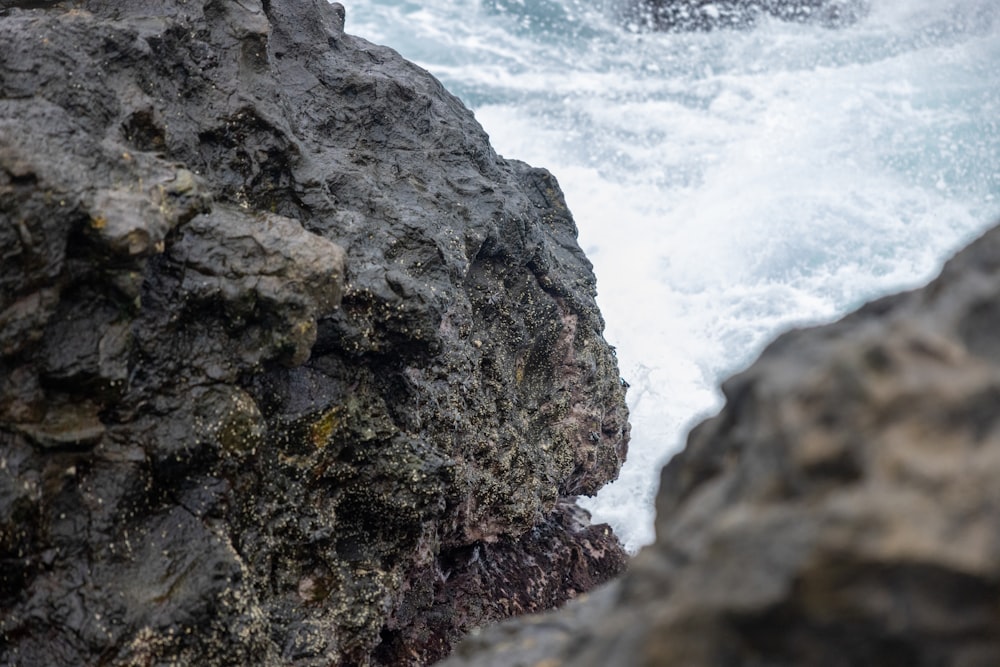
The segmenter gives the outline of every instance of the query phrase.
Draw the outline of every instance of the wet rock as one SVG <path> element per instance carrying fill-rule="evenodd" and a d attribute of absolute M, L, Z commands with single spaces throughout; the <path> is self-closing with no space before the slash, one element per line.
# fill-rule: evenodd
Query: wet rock
<path fill-rule="evenodd" d="M 591 267 L 576 243 L 575 225 L 552 175 L 497 156 L 471 114 L 432 77 L 397 54 L 344 33 L 344 8 L 318 0 L 134 2 L 0 2 L 0 347 L 0 664 L 421 665 L 442 657 L 465 631 L 501 618 L 557 606 L 622 571 L 626 555 L 606 526 L 592 526 L 572 499 L 614 479 L 625 455 L 629 426 L 613 351 L 603 339 Z"/>
<path fill-rule="evenodd" d="M 833 325 L 783 334 L 750 369 L 723 384 L 727 402 L 720 414 L 692 430 L 685 449 L 664 468 L 657 500 L 656 542 L 638 555 L 624 578 L 557 613 L 510 622 L 466 642 L 445 665 L 507 666 L 528 664 L 619 665 L 822 665 L 991 665 L 1000 662 L 1000 617 L 996 605 L 1000 575 L 1000 496 L 995 481 L 1000 472 L 1000 348 L 995 333 L 1000 316 L 1000 228 L 994 228 L 948 263 L 939 278 L 923 289 L 874 301 Z"/>
<path fill-rule="evenodd" d="M 704 31 L 725 28 L 751 28 L 762 16 L 771 16 L 786 21 L 818 24 L 830 28 L 841 27 L 855 22 L 866 16 L 869 10 L 869 0 L 631 0 L 622 7 L 623 18 L 635 28 L 668 31 Z"/>

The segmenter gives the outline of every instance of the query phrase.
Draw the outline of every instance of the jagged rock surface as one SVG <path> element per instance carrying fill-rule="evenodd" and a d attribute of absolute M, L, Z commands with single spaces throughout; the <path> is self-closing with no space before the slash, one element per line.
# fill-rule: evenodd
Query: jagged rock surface
<path fill-rule="evenodd" d="M 818 24 L 831 28 L 840 27 L 856 22 L 868 14 L 869 0 L 628 0 L 622 7 L 622 17 L 635 28 L 663 31 L 702 31 L 730 28 L 742 29 L 751 27 L 763 16 L 771 16 L 786 21 Z"/>
<path fill-rule="evenodd" d="M 546 171 L 497 157 L 472 115 L 431 76 L 392 52 L 343 33 L 344 8 L 318 0 L 0 2 L 0 555 L 0 664 L 416 665 L 440 658 L 466 629 L 518 613 L 553 607 L 621 571 L 626 555 L 607 527 L 589 525 L 571 498 L 591 493 L 618 474 L 629 436 L 623 389 L 594 299 L 595 281 L 556 181 Z"/>
<path fill-rule="evenodd" d="M 940 277 L 923 289 L 875 301 L 833 325 L 788 333 L 772 344 L 751 368 L 722 385 L 727 401 L 721 413 L 692 430 L 686 448 L 664 468 L 657 503 L 657 542 L 640 553 L 622 579 L 554 614 L 510 622 L 466 642 L 442 665 L 488 667 L 521 665 L 782 667 L 925 666 L 989 666 L 1000 662 L 1000 400 L 1000 230 L 996 227 L 947 264 Z"/>

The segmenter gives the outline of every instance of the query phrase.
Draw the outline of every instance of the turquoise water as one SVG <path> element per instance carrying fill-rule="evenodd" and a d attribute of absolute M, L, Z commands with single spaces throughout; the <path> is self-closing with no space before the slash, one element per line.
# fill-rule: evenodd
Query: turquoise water
<path fill-rule="evenodd" d="M 752 31 L 697 34 L 638 34 L 615 22 L 612 4 L 571 0 L 428 0 L 424 2 L 362 0 L 347 3 L 347 31 L 392 47 L 432 72 L 474 111 L 500 154 L 549 168 L 559 179 L 580 229 L 580 243 L 594 263 L 609 340 L 617 347 L 622 373 L 630 385 L 633 434 L 630 457 L 618 481 L 586 503 L 597 520 L 610 522 L 632 551 L 652 540 L 653 503 L 660 465 L 682 446 L 690 425 L 719 408 L 718 382 L 752 361 L 766 342 L 790 326 L 831 320 L 875 296 L 927 281 L 950 253 L 1000 217 L 1000 4 L 994 0 L 873 0 L 869 17 L 844 31 L 765 21 Z"/>

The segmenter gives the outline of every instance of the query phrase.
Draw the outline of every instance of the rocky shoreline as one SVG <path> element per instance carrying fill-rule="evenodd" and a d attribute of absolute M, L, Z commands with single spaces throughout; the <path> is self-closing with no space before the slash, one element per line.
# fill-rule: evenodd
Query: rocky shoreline
<path fill-rule="evenodd" d="M 657 503 L 657 540 L 630 562 L 615 536 L 574 503 L 617 476 L 630 438 L 624 387 L 595 302 L 595 279 L 557 182 L 547 171 L 497 156 L 470 112 L 426 72 L 387 49 L 344 33 L 345 10 L 321 0 L 14 1 L 0 2 L 0 444 L 0 665 L 417 666 L 609 665 L 991 667 L 1000 663 L 1000 425 L 1000 228 L 992 229 L 955 257 L 929 286 L 873 302 L 833 324 L 783 334 L 749 369 L 724 383 L 725 408 L 691 432 L 686 448 L 664 468 Z"/>
<path fill-rule="evenodd" d="M 469 628 L 558 605 L 621 573 L 628 558 L 607 526 L 592 526 L 574 500 L 615 478 L 625 456 L 629 429 L 622 382 L 595 301 L 595 280 L 557 183 L 547 171 L 498 157 L 471 113 L 430 75 L 393 52 L 344 33 L 344 8 L 319 0 L 133 2 L 132 0 L 0 4 L 0 447 L 0 664 L 421 665 L 440 659 Z"/>

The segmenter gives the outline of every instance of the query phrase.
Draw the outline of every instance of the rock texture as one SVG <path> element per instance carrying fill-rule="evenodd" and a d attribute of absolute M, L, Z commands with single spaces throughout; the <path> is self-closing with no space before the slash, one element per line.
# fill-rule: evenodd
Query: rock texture
<path fill-rule="evenodd" d="M 750 28 L 763 16 L 772 16 L 785 21 L 819 24 L 831 28 L 840 27 L 856 22 L 868 14 L 869 0 L 630 0 L 623 5 L 623 16 L 630 24 L 642 29 L 673 31 L 704 31 L 725 28 Z"/>
<path fill-rule="evenodd" d="M 657 541 L 641 553 L 621 580 L 553 615 L 510 622 L 464 643 L 444 666 L 569 665 L 835 667 L 873 665 L 983 667 L 1000 664 L 1000 337 L 1000 227 L 988 232 L 946 265 L 940 277 L 923 289 L 875 301 L 833 325 L 788 333 L 772 344 L 751 368 L 722 385 L 728 401 L 720 414 L 692 430 L 686 448 L 664 468 L 657 503 Z"/>
<path fill-rule="evenodd" d="M 549 172 L 497 157 L 472 115 L 428 74 L 391 52 L 344 33 L 344 8 L 321 0 L 0 2 L 0 556 L 0 665 L 417 665 L 436 660 L 469 628 L 518 613 L 553 607 L 621 571 L 626 557 L 607 527 L 590 525 L 572 497 L 593 492 L 618 474 L 629 436 L 623 389 L 594 299 L 596 282 L 557 184 Z"/>

